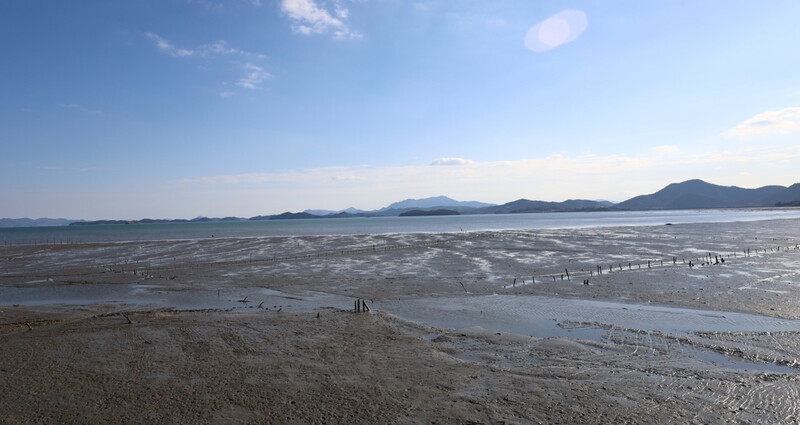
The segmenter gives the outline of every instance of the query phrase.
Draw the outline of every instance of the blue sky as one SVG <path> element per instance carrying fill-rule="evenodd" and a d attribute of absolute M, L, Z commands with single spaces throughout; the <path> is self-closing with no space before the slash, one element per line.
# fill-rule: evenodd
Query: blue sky
<path fill-rule="evenodd" d="M 249 216 L 307 209 L 379 208 L 397 200 L 442 195 L 458 199 L 502 203 L 521 198 L 561 201 L 570 198 L 622 200 L 691 178 L 744 187 L 800 182 L 800 53 L 800 1 L 745 2 L 539 1 L 259 0 L 25 1 L 0 2 L 0 217 L 47 217 L 135 219 L 144 217 Z"/>

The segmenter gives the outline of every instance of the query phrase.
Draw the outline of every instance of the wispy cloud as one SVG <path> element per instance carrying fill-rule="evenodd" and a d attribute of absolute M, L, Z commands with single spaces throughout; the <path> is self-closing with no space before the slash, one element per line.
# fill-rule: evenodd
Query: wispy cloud
<path fill-rule="evenodd" d="M 190 49 L 179 48 L 174 45 L 158 35 L 150 32 L 149 32 L 144 35 L 155 43 L 158 50 L 173 57 L 186 57 L 193 56 L 196 52 Z"/>
<path fill-rule="evenodd" d="M 236 55 L 247 58 L 266 59 L 265 55 L 258 53 L 250 52 L 231 46 L 226 40 L 221 40 L 192 49 L 188 48 L 179 48 L 164 38 L 152 32 L 149 32 L 144 35 L 154 42 L 159 51 L 173 57 L 188 57 L 193 56 L 210 57 L 218 55 Z"/>
<path fill-rule="evenodd" d="M 204 45 L 199 49 L 200 55 L 206 57 L 216 55 L 238 55 L 247 58 L 266 59 L 266 55 L 263 54 L 245 51 L 231 46 L 224 40 L 220 40 L 210 44 Z"/>
<path fill-rule="evenodd" d="M 242 67 L 248 74 L 244 77 L 240 78 L 235 84 L 238 86 L 250 89 L 261 89 L 261 83 L 273 77 L 267 72 L 266 72 L 260 67 L 251 63 L 247 63 Z"/>
<path fill-rule="evenodd" d="M 468 165 L 473 163 L 473 161 L 466 159 L 450 157 L 446 158 L 439 158 L 432 161 L 430 165 L 435 166 L 455 166 Z"/>
<path fill-rule="evenodd" d="M 73 110 L 88 114 L 101 114 L 102 112 L 101 110 L 93 108 L 89 108 L 78 104 L 72 103 L 66 104 L 59 104 L 60 108 Z"/>
<path fill-rule="evenodd" d="M 355 39 L 363 37 L 360 33 L 351 29 L 347 21 L 349 17 L 349 10 L 341 5 L 338 1 L 334 1 L 333 13 L 320 5 L 313 0 L 281 0 L 281 9 L 289 18 L 292 22 L 292 30 L 296 33 L 306 35 L 331 33 L 336 39 Z"/>
<path fill-rule="evenodd" d="M 800 107 L 789 107 L 784 109 L 775 111 L 766 111 L 746 120 L 724 134 L 733 137 L 746 137 L 759 135 L 776 134 L 783 134 L 793 132 L 800 130 Z"/>
<path fill-rule="evenodd" d="M 266 59 L 265 55 L 246 51 L 232 46 L 226 40 L 221 40 L 192 49 L 177 48 L 171 43 L 159 35 L 152 33 L 144 34 L 150 39 L 154 41 L 157 47 L 160 51 L 173 57 L 187 57 L 191 56 L 209 59 L 221 56 L 235 56 L 239 58 L 235 61 L 230 62 L 237 63 L 236 67 L 245 71 L 246 75 L 239 78 L 234 84 L 237 86 L 249 89 L 261 89 L 261 83 L 273 77 L 260 66 L 248 61 L 243 65 L 239 65 L 242 59 L 256 61 Z M 228 91 L 224 91 L 220 93 L 220 97 L 230 97 L 235 93 Z"/>

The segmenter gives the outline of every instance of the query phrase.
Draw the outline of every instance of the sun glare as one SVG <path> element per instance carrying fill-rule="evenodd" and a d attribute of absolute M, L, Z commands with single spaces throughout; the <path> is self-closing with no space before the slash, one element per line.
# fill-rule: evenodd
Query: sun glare
<path fill-rule="evenodd" d="M 538 23 L 529 29 L 525 36 L 524 45 L 530 50 L 538 53 L 545 52 L 575 40 L 583 33 L 587 26 L 587 19 L 585 13 L 573 10 L 565 10 Z"/>

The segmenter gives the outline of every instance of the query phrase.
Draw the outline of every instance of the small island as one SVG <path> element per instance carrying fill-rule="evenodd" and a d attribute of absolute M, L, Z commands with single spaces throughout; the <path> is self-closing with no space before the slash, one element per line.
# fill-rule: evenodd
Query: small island
<path fill-rule="evenodd" d="M 429 210 L 422 210 L 416 209 L 414 210 L 407 211 L 399 214 L 400 217 L 425 216 L 438 216 L 461 215 L 457 211 L 445 209 Z"/>

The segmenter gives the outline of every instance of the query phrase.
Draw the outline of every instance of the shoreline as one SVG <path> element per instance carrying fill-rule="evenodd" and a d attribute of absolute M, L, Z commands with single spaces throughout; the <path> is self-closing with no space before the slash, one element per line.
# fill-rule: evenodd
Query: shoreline
<path fill-rule="evenodd" d="M 457 220 L 475 218 L 486 219 L 485 227 L 468 227 L 466 232 L 487 232 L 579 229 L 652 226 L 680 224 L 707 224 L 800 219 L 800 208 L 762 208 L 626 211 L 604 212 L 568 212 L 500 214 L 415 217 L 421 220 Z M 227 222 L 161 223 L 141 224 L 133 227 L 140 229 L 150 229 L 154 226 L 168 227 L 181 226 L 234 227 L 238 225 L 265 226 L 267 222 L 278 228 L 281 224 L 290 224 L 293 228 L 274 233 L 258 235 L 246 234 L 216 235 L 212 228 L 204 234 L 187 237 L 128 239 L 113 240 L 113 238 L 84 241 L 77 237 L 67 237 L 53 234 L 41 236 L 12 239 L 7 239 L 3 233 L 42 233 L 59 229 L 74 233 L 89 232 L 99 230 L 115 230 L 119 233 L 134 228 L 129 225 L 63 226 L 15 228 L 0 228 L 0 236 L 3 240 L 3 246 L 53 245 L 64 245 L 63 240 L 67 240 L 68 244 L 101 243 L 178 242 L 219 238 L 238 239 L 278 237 L 319 237 L 348 235 L 357 236 L 389 236 L 407 234 L 447 234 L 464 233 L 463 227 L 465 223 L 452 224 L 454 229 L 449 231 L 433 230 L 414 230 L 413 226 L 400 230 L 384 231 L 379 228 L 367 228 L 367 231 L 360 231 L 356 228 L 346 226 L 340 230 L 318 233 L 298 232 L 297 225 L 302 228 L 304 223 L 314 224 L 317 220 L 268 220 L 262 221 Z M 639 219 L 653 215 L 674 214 L 683 215 L 683 222 L 679 216 L 671 221 L 666 217 L 660 222 L 620 223 L 609 221 L 605 224 L 594 222 L 587 224 L 567 224 L 545 225 L 534 219 L 545 217 L 556 217 L 561 218 L 565 215 L 590 216 L 610 215 L 640 215 Z M 760 217 L 738 220 L 719 217 L 698 220 L 693 214 L 732 213 L 756 214 L 760 212 L 782 212 L 789 216 L 779 217 Z M 409 221 L 408 217 L 393 217 L 380 217 L 354 218 L 358 221 Z M 516 224 L 511 227 L 491 222 L 490 218 L 502 222 L 517 222 L 526 218 L 533 219 L 523 224 Z M 345 219 L 332 219 L 324 219 L 336 223 L 352 223 Z M 454 230 L 461 227 L 461 232 Z"/>

